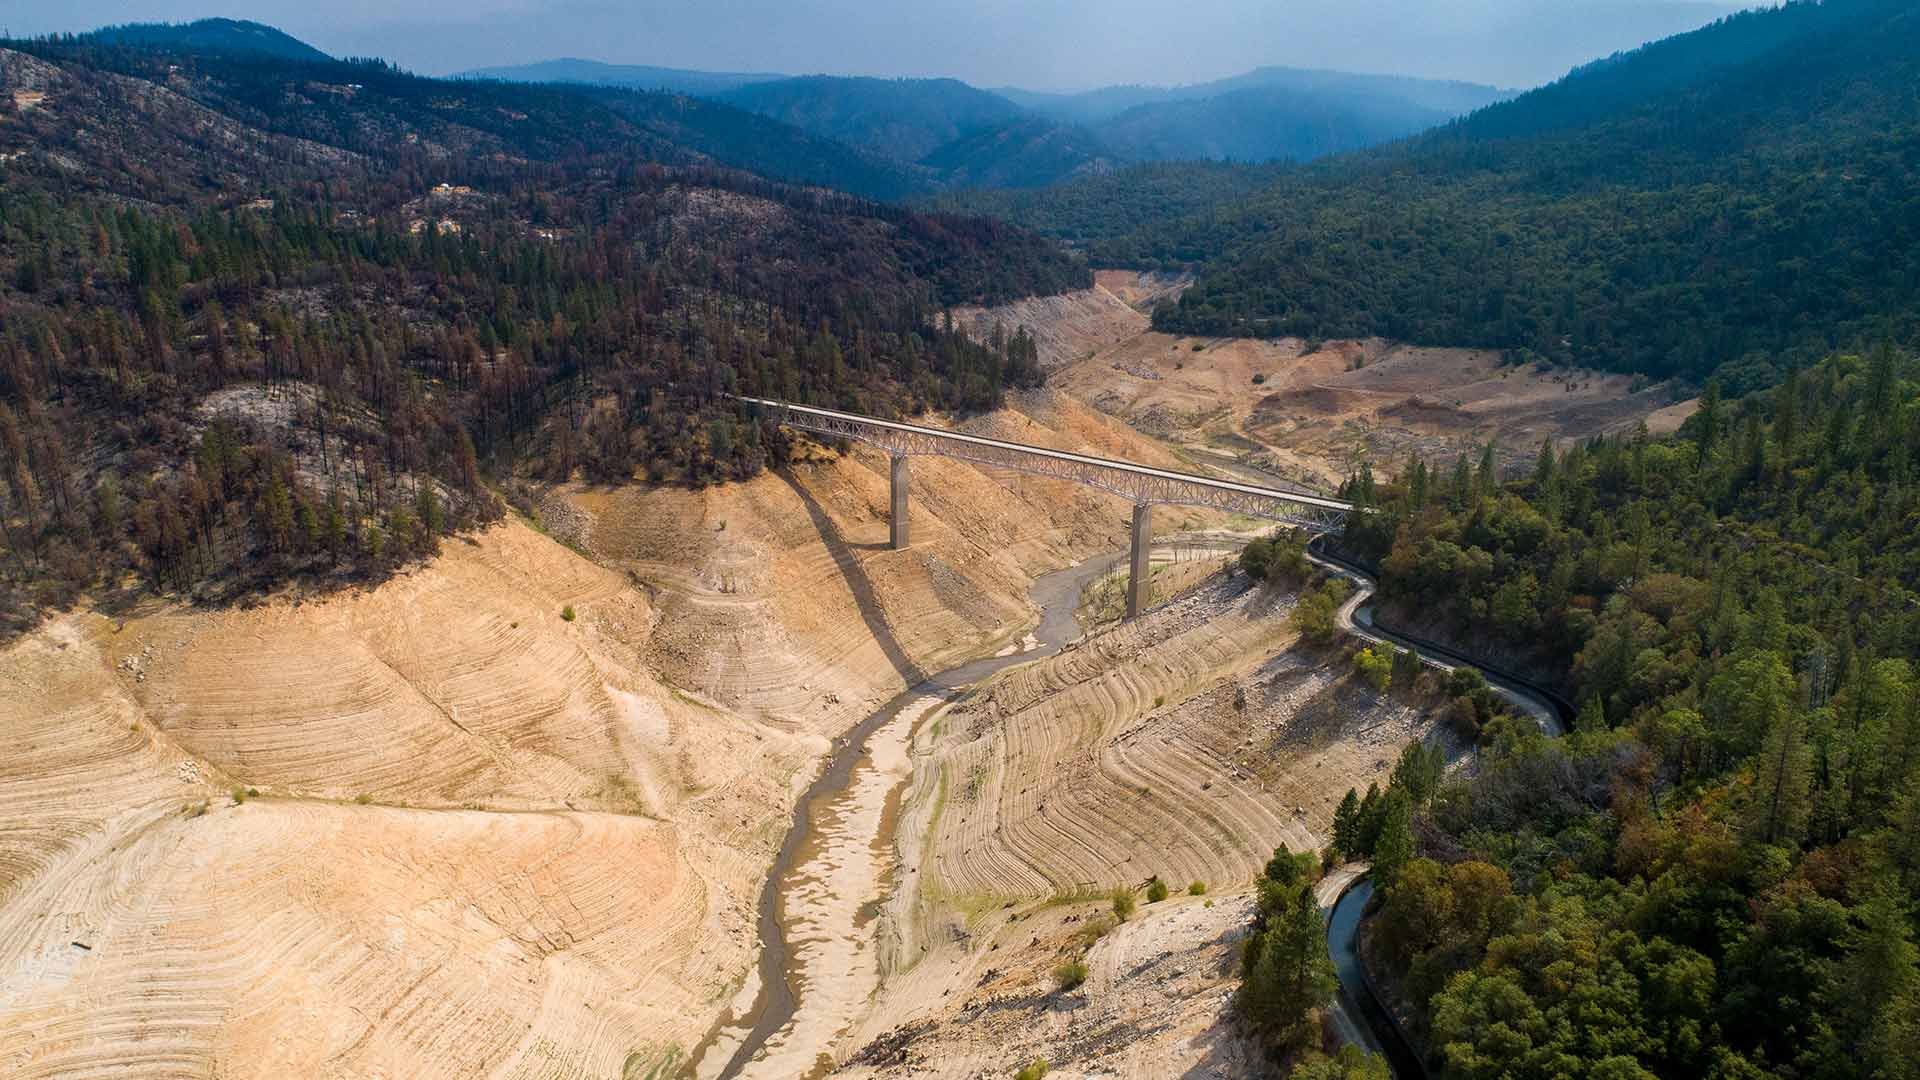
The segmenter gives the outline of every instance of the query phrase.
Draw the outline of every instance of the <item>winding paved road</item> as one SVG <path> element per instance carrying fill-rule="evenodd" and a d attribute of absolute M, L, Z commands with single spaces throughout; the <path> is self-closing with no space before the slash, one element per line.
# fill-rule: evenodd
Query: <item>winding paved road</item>
<path fill-rule="evenodd" d="M 1411 637 L 1375 624 L 1370 603 L 1378 583 L 1359 565 L 1326 552 L 1319 538 L 1308 546 L 1306 554 L 1311 561 L 1354 582 L 1357 587 L 1337 614 L 1338 624 L 1344 630 L 1374 644 L 1388 644 L 1411 649 L 1419 655 L 1423 663 L 1445 672 L 1464 666 L 1481 670 L 1490 688 L 1526 714 L 1533 716 L 1550 737 L 1564 736 L 1574 713 L 1572 705 L 1556 693 L 1474 660 L 1435 643 Z"/>
<path fill-rule="evenodd" d="M 1357 935 L 1361 914 L 1371 894 L 1371 884 L 1361 880 L 1370 868 L 1362 862 L 1333 869 L 1316 887 L 1316 897 L 1327 920 L 1329 949 L 1340 985 L 1330 1011 L 1333 1025 L 1344 1040 L 1386 1058 L 1399 1080 L 1425 1078 L 1429 1071 L 1372 990 L 1359 963 Z M 1363 567 L 1325 552 L 1321 537 L 1307 547 L 1307 557 L 1314 563 L 1352 581 L 1357 587 L 1337 613 L 1337 623 L 1343 630 L 1369 642 L 1413 649 L 1425 664 L 1446 672 L 1465 665 L 1478 668 L 1494 691 L 1536 720 L 1550 737 L 1564 736 L 1574 709 L 1562 696 L 1505 672 L 1490 669 L 1436 643 L 1404 636 L 1374 624 L 1370 603 L 1378 583 Z"/>

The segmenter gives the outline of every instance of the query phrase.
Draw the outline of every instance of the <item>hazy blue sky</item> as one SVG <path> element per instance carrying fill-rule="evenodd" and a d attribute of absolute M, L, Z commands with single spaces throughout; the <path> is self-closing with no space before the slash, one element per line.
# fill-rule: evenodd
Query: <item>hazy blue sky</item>
<path fill-rule="evenodd" d="M 1122 82 L 1181 83 L 1206 80 L 1272 64 L 1458 78 L 1518 87 L 1548 81 L 1577 63 L 1703 23 L 1739 5 L 1686 0 L 679 0 L 0 0 L 0 27 L 18 35 L 81 29 L 125 21 L 178 21 L 216 14 L 271 23 L 335 55 L 377 55 L 428 74 L 564 56 L 702 69 L 891 75 L 951 75 L 982 86 L 1015 85 L 1037 89 L 1082 88 Z"/>

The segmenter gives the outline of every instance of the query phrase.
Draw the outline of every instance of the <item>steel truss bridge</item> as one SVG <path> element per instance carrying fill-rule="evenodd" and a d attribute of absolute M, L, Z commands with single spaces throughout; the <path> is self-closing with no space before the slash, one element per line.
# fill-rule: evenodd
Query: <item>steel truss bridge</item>
<path fill-rule="evenodd" d="M 1136 617 L 1145 606 L 1151 534 L 1150 515 L 1152 505 L 1178 505 L 1208 508 L 1270 520 L 1317 533 L 1338 531 L 1355 508 L 1352 504 L 1307 493 L 1290 492 L 973 435 L 769 399 L 735 397 L 758 414 L 783 426 L 821 436 L 865 443 L 891 455 L 891 542 L 896 550 L 908 545 L 909 456 L 938 456 L 1080 483 L 1127 499 L 1134 504 L 1128 617 Z"/>

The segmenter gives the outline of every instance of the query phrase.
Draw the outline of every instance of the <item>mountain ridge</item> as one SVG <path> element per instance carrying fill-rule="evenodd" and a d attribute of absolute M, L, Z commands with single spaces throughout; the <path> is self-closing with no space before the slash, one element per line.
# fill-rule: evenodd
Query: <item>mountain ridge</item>
<path fill-rule="evenodd" d="M 81 36 L 98 42 L 154 48 L 166 48 L 250 53 L 305 61 L 328 62 L 334 57 L 274 27 L 253 21 L 224 18 L 207 18 L 183 23 L 130 23 L 104 27 Z"/>
<path fill-rule="evenodd" d="M 1203 177 L 1220 198 L 1160 216 L 1148 202 L 1090 197 L 1095 181 L 1009 199 L 948 200 L 954 208 L 987 209 L 1083 246 L 1098 265 L 1199 271 L 1197 285 L 1155 315 L 1159 329 L 1200 335 L 1392 338 L 1423 345 L 1502 348 L 1512 357 L 1699 381 L 1717 372 L 1733 391 L 1769 384 L 1793 366 L 1874 336 L 1914 334 L 1920 243 L 1920 14 L 1892 0 L 1829 0 L 1733 14 L 1706 27 L 1581 67 L 1556 82 L 1403 140 L 1276 172 L 1260 192 Z"/>

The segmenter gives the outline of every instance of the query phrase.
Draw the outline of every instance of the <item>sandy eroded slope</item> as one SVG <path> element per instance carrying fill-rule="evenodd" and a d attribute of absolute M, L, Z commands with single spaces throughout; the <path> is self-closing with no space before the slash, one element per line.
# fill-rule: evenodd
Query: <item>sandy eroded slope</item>
<path fill-rule="evenodd" d="M 122 623 L 84 612 L 65 617 L 10 647 L 0 661 L 11 688 L 0 705 L 0 731 L 28 752 L 9 756 L 0 779 L 0 1058 L 7 1076 L 392 1076 L 618 1074 L 630 1056 L 650 1061 L 699 1034 L 698 1013 L 752 954 L 745 896 L 777 830 L 776 803 L 805 754 L 784 735 L 678 699 L 623 655 L 627 630 L 643 635 L 651 617 L 642 594 L 522 525 L 508 523 L 449 547 L 432 564 L 355 594 L 211 613 L 166 607 Z"/>
<path fill-rule="evenodd" d="M 1442 462 L 1493 439 L 1516 465 L 1530 460 L 1543 438 L 1564 439 L 1630 429 L 1644 419 L 1653 430 L 1672 430 L 1689 412 L 1669 386 L 1639 387 L 1628 376 L 1504 366 L 1497 351 L 1408 347 L 1380 341 L 1340 341 L 1315 345 L 1299 340 L 1198 339 L 1146 332 L 1066 367 L 1053 380 L 1061 388 L 1139 428 L 1177 443 L 1203 463 L 1252 461 L 1291 478 L 1325 486 L 1336 483 L 1363 457 L 1391 471 L 1412 451 Z"/>
<path fill-rule="evenodd" d="M 549 524 L 605 565 L 631 572 L 651 595 L 658 621 L 645 646 L 647 663 L 673 684 L 792 731 L 836 733 L 923 674 L 997 648 L 1032 615 L 1026 592 L 1034 576 L 1087 555 L 1125 546 L 1129 507 L 1121 499 L 1077 485 L 935 458 L 911 459 L 911 549 L 888 548 L 889 481 L 885 456 L 857 447 L 845 457 L 814 453 L 811 460 L 745 482 L 701 490 L 572 486 L 550 492 L 546 504 Z M 1044 389 L 1015 397 L 1005 409 L 967 420 L 961 427 L 975 433 L 1166 466 L 1177 460 L 1148 439 L 1064 396 Z M 1156 530 L 1166 532 L 1211 521 L 1206 514 L 1168 508 L 1155 517 Z"/>
<path fill-rule="evenodd" d="M 875 1011 L 840 1050 L 849 1076 L 1006 1075 L 1035 1057 L 1048 1057 L 1061 1074 L 1141 1077 L 1243 1075 L 1248 1059 L 1227 1007 L 1235 980 L 1234 944 L 1247 919 L 1246 889 L 1278 843 L 1309 851 L 1324 844 L 1338 798 L 1350 786 L 1383 780 L 1404 744 L 1423 737 L 1448 742 L 1428 707 L 1377 696 L 1358 684 L 1337 652 L 1300 650 L 1285 622 L 1292 596 L 1250 587 L 1244 577 L 1229 570 L 1149 614 L 1039 663 L 1011 671 L 922 726 L 916 740 L 917 765 L 899 833 L 907 877 L 881 920 L 894 971 Z M 1053 965 L 1087 947 L 1087 929 L 1105 919 L 1107 889 L 1142 886 L 1156 874 L 1181 891 L 1190 881 L 1206 882 L 1210 895 L 1156 904 L 1088 949 L 1089 986 L 1071 995 L 1054 994 L 1048 975 Z"/>
<path fill-rule="evenodd" d="M 120 620 L 82 610 L 46 624 L 0 653 L 0 964 L 0 1073 L 9 1076 L 622 1077 L 675 1060 L 706 1032 L 754 960 L 753 904 L 794 796 L 830 738 L 912 675 L 1004 640 L 1030 617 L 1025 591 L 1034 573 L 1120 542 L 1126 510 L 1109 497 L 1027 477 L 991 477 L 952 462 L 915 461 L 913 550 L 886 550 L 886 476 L 876 460 L 822 456 L 779 474 L 702 492 L 637 488 L 556 491 L 546 525 L 604 559 L 604 566 L 515 521 L 445 545 L 441 556 L 374 588 L 214 611 L 160 603 Z M 969 425 L 1059 446 L 1171 460 L 1110 419 L 1044 391 Z"/>

